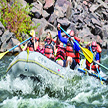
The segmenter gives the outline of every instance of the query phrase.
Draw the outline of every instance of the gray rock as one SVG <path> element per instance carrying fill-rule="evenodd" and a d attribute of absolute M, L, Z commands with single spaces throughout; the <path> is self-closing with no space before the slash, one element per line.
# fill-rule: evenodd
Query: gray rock
<path fill-rule="evenodd" d="M 51 15 L 49 13 L 44 10 L 42 10 L 42 15 L 44 19 L 45 17 L 45 19 L 49 17 Z"/>
<path fill-rule="evenodd" d="M 15 35 L 12 33 L 8 31 L 10 30 L 6 30 L 2 36 L 1 39 L 2 42 L 6 42 L 10 40 L 9 39 L 13 37 Z"/>
<path fill-rule="evenodd" d="M 8 31 L 6 31 L 3 36 L 2 38 L 1 36 L 1 40 L 2 44 L 1 47 L 0 52 L 4 52 L 12 48 L 18 44 L 19 42 L 16 38 L 14 34 Z M 20 51 L 18 47 L 17 49 L 10 51 L 13 52 L 18 51 L 19 52 Z"/>
<path fill-rule="evenodd" d="M 37 0 L 37 2 L 32 3 L 33 7 L 32 6 L 31 12 L 34 14 L 35 18 L 40 18 L 41 14 L 42 16 L 43 6 L 40 1 Z"/>
<path fill-rule="evenodd" d="M 63 26 L 64 26 L 68 27 L 70 23 L 70 21 L 66 18 L 62 18 L 64 19 L 57 19 L 57 22 L 61 24 Z"/>
<path fill-rule="evenodd" d="M 54 12 L 53 15 L 52 13 L 48 21 L 49 22 L 52 24 L 55 24 L 53 23 L 57 22 L 57 16 Z"/>
<path fill-rule="evenodd" d="M 88 36 L 92 35 L 88 27 L 84 27 L 83 29 L 79 31 L 78 37 L 85 37 L 86 38 Z"/>
<path fill-rule="evenodd" d="M 40 19 L 36 19 L 35 18 L 31 19 L 33 20 L 35 26 L 38 24 L 36 23 L 40 23 L 40 25 L 37 29 L 37 31 L 39 31 L 40 33 L 40 30 L 42 35 L 39 37 L 45 37 L 46 35 L 46 33 L 48 30 L 52 32 L 56 32 L 57 34 L 57 29 L 51 24 L 46 20 L 44 18 Z M 54 36 L 53 34 L 52 36 Z"/>
<path fill-rule="evenodd" d="M 54 0 L 45 0 L 44 10 L 45 9 L 47 9 L 54 5 Z"/>
<path fill-rule="evenodd" d="M 93 13 L 94 12 L 99 8 L 99 5 L 95 4 L 93 4 L 90 8 L 89 10 Z"/>
<path fill-rule="evenodd" d="M 91 22 L 95 25 L 97 25 L 101 27 L 101 22 L 100 21 L 95 19 L 96 18 L 91 18 Z"/>
<path fill-rule="evenodd" d="M 1 22 L 0 23 L 0 38 L 2 36 L 5 30 L 5 28 Z"/>
<path fill-rule="evenodd" d="M 43 5 L 45 4 L 45 0 L 39 0 Z M 37 0 L 33 0 L 35 3 Z"/>

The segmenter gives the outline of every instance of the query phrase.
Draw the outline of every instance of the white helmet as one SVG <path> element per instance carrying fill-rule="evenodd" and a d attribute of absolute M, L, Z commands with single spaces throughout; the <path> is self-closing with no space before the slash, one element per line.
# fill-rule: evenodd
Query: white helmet
<path fill-rule="evenodd" d="M 71 30 L 72 29 L 67 29 L 66 33 L 67 32 L 69 35 Z"/>

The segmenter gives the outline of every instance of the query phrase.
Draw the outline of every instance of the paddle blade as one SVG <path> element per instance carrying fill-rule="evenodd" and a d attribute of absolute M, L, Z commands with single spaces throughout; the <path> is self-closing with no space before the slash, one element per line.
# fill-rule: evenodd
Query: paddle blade
<path fill-rule="evenodd" d="M 0 53 L 0 59 L 7 53 L 10 51 L 5 51 L 7 52 Z"/>
<path fill-rule="evenodd" d="M 93 55 L 91 51 L 90 52 L 87 48 L 79 47 L 81 48 L 84 55 L 87 60 L 91 63 L 93 60 Z"/>
<path fill-rule="evenodd" d="M 103 82 L 101 81 L 102 86 L 103 84 Z"/>

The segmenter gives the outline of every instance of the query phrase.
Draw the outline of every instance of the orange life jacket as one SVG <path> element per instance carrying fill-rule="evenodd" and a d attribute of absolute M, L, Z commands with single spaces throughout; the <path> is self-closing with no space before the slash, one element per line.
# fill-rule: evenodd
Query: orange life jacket
<path fill-rule="evenodd" d="M 53 44 L 48 45 L 50 44 L 46 44 L 45 47 L 45 52 L 44 52 L 46 57 L 51 58 L 52 55 L 54 55 L 54 48 Z"/>
<path fill-rule="evenodd" d="M 66 49 L 64 47 L 60 47 L 60 45 L 57 50 L 57 53 L 55 59 L 56 60 L 59 58 L 61 58 L 63 61 L 66 57 L 66 51 L 65 53 Z"/>

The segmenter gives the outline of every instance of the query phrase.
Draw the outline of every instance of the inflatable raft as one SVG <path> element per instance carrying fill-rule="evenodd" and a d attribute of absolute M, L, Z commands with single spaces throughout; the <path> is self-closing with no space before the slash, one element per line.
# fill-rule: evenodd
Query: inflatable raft
<path fill-rule="evenodd" d="M 45 56 L 40 53 L 36 52 L 32 52 L 26 53 L 28 52 L 24 51 L 22 52 L 13 59 L 13 60 L 8 67 L 7 72 L 7 73 L 11 75 L 12 78 L 16 78 L 22 75 L 25 76 L 31 77 L 34 76 L 38 78 L 39 77 L 46 79 L 49 78 L 53 78 L 51 77 L 56 78 L 54 77 L 64 79 L 65 76 L 66 78 L 67 72 L 66 68 L 63 67 L 59 65 L 55 62 L 49 59 Z"/>
<path fill-rule="evenodd" d="M 55 62 L 49 59 L 45 56 L 40 53 L 36 52 L 31 52 L 27 53 L 27 51 L 24 51 L 20 53 L 20 54 L 15 57 L 8 67 L 7 72 L 9 75 L 10 73 L 11 79 L 14 79 L 18 77 L 29 77 L 34 78 L 32 77 L 36 78 L 36 80 L 40 81 L 40 79 L 45 81 L 45 79 L 47 79 L 51 78 L 51 80 L 68 78 L 69 78 L 71 74 L 72 76 L 73 69 L 72 71 L 69 67 L 65 68 L 61 66 Z M 102 72 L 100 72 L 100 76 L 99 75 L 94 73 L 90 73 L 90 71 L 86 70 L 84 70 L 85 65 L 85 61 L 83 60 L 81 60 L 80 65 L 81 66 L 77 66 L 77 70 L 81 73 L 82 73 L 98 78 L 99 80 L 101 75 L 101 77 L 102 80 L 108 83 L 108 79 L 107 75 Z"/>

